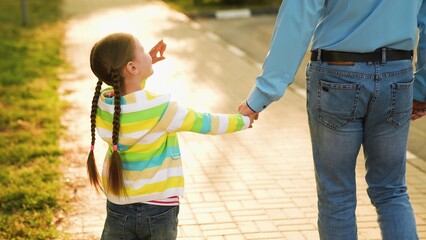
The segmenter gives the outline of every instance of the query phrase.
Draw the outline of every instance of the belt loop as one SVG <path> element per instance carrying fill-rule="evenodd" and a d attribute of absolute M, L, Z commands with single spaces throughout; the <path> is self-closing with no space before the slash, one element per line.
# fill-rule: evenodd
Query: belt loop
<path fill-rule="evenodd" d="M 381 62 L 382 64 L 386 63 L 386 47 L 383 47 L 382 50 L 382 61 Z"/>
<path fill-rule="evenodd" d="M 317 61 L 321 63 L 321 49 L 318 49 L 317 60 Z"/>

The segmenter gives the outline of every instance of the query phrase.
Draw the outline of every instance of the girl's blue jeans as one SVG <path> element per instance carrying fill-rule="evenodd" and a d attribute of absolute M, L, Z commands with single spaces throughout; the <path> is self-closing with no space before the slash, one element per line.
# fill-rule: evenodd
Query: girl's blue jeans
<path fill-rule="evenodd" d="M 177 231 L 179 206 L 161 206 L 139 203 L 123 205 L 118 205 L 107 201 L 107 215 L 102 235 L 102 240 L 128 240 L 132 239 L 157 240 L 175 240 L 177 237 Z"/>
<path fill-rule="evenodd" d="M 413 211 L 410 203 L 405 180 L 407 139 L 412 108 L 413 69 L 411 59 L 381 63 L 362 62 L 346 65 L 335 65 L 324 62 L 310 62 L 307 68 L 307 105 L 316 177 L 318 201 L 318 226 L 321 239 L 346 240 L 357 239 L 357 228 L 355 211 L 357 203 L 355 169 L 357 156 L 362 145 L 364 154 L 366 172 L 365 179 L 368 185 L 367 193 L 376 210 L 383 240 L 411 240 L 418 239 Z"/>

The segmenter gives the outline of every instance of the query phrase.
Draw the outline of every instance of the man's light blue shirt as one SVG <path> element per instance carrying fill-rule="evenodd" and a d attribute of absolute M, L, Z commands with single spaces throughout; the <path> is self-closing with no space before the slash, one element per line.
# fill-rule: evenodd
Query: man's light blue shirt
<path fill-rule="evenodd" d="M 247 99 L 247 103 L 252 110 L 259 112 L 265 109 L 268 105 L 282 97 L 287 87 L 291 84 L 312 38 L 312 50 L 320 49 L 327 50 L 353 52 L 372 52 L 379 48 L 384 47 L 402 50 L 413 50 L 416 45 L 418 33 L 417 62 L 414 86 L 414 99 L 421 102 L 426 102 L 426 34 L 425 30 L 426 24 L 426 0 L 283 0 L 277 18 L 268 53 L 264 63 L 261 75 L 256 78 L 256 83 Z"/>

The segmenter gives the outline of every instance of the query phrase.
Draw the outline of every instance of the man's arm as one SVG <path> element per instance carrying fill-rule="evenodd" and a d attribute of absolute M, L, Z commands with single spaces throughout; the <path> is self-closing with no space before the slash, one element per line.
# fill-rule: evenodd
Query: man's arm
<path fill-rule="evenodd" d="M 414 95 L 413 97 L 415 101 L 420 102 L 426 102 L 426 28 L 426 0 L 424 0 L 421 7 L 417 18 L 418 22 L 419 34 L 419 39 L 417 49 L 417 59 L 415 76 L 414 85 Z"/>
<path fill-rule="evenodd" d="M 413 106 L 412 115 L 411 119 L 414 120 L 418 119 L 426 115 L 426 28 L 426 0 L 423 0 L 422 5 L 417 16 L 418 27 L 419 31 L 419 39 L 417 47 L 417 57 L 415 77 L 414 83 L 413 94 Z"/>
<path fill-rule="evenodd" d="M 323 10 L 324 0 L 284 0 L 280 7 L 270 45 L 270 49 L 263 65 L 263 69 L 261 75 L 256 78 L 256 84 L 252 89 L 246 101 L 246 103 L 253 112 L 260 112 L 273 102 L 279 100 L 283 95 L 287 87 L 294 81 L 294 77 L 306 52 L 318 20 Z"/>

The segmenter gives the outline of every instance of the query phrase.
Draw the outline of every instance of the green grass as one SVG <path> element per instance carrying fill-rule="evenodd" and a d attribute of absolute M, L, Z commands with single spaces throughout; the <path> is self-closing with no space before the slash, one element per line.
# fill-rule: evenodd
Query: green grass
<path fill-rule="evenodd" d="M 283 0 L 241 0 L 242 3 L 238 4 L 224 4 L 225 0 L 162 0 L 177 10 L 186 14 L 186 15 L 195 17 L 213 13 L 218 10 L 231 9 L 245 8 L 249 8 L 253 10 L 263 10 L 278 9 L 282 1 Z M 194 4 L 198 1 L 199 4 Z M 234 0 L 238 3 L 239 1 Z"/>
<path fill-rule="evenodd" d="M 0 1 L 0 57 L 0 118 L 0 239 L 53 239 L 59 236 L 54 224 L 54 213 L 60 209 L 61 201 L 60 191 L 61 187 L 59 165 L 59 157 L 61 153 L 59 146 L 59 137 L 61 129 L 59 117 L 63 107 L 56 92 L 60 82 L 58 75 L 58 71 L 64 64 L 61 53 L 64 30 L 61 21 L 61 0 L 27 0 L 28 24 L 27 28 L 22 26 L 20 1 Z"/>

